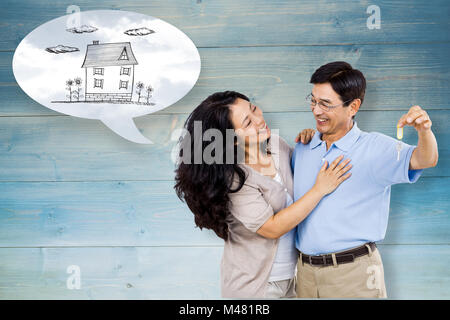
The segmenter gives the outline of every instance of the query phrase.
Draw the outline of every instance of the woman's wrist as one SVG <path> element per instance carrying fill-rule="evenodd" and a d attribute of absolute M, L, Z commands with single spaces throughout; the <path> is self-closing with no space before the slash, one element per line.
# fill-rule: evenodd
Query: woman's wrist
<path fill-rule="evenodd" d="M 311 188 L 310 192 L 317 196 L 321 199 L 322 198 L 326 195 L 326 193 L 322 191 L 320 187 L 319 188 L 317 184 L 313 184 L 315 185 Z"/>

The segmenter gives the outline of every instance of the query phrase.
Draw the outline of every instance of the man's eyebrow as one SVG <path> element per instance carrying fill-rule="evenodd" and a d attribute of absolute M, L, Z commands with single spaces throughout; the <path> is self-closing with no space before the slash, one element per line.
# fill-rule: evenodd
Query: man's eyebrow
<path fill-rule="evenodd" d="M 248 114 L 243 120 L 241 124 L 242 126 L 247 119 L 248 119 Z M 251 109 L 251 102 L 249 102 L 249 109 Z"/>
<path fill-rule="evenodd" d="M 317 99 L 325 102 L 330 103 L 331 103 L 331 101 L 327 99 L 323 99 L 319 98 Z M 312 93 L 310 94 L 315 98 L 316 98 Z"/>

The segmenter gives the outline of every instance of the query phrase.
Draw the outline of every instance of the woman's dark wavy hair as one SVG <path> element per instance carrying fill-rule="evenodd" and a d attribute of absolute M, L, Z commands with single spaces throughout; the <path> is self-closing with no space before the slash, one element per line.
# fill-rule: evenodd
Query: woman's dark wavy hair
<path fill-rule="evenodd" d="M 230 143 L 225 140 L 227 129 L 234 129 L 230 116 L 230 106 L 239 98 L 249 101 L 249 97 L 234 91 L 215 92 L 204 100 L 189 116 L 184 125 L 186 134 L 179 139 L 180 150 L 179 157 L 184 160 L 179 162 L 175 171 L 175 188 L 177 196 L 186 203 L 194 215 L 195 223 L 200 229 L 204 228 L 211 229 L 222 239 L 228 240 L 228 226 L 226 220 L 230 212 L 229 207 L 229 193 L 238 192 L 242 187 L 246 179 L 245 171 L 238 164 L 240 154 L 237 149 L 237 137 L 233 134 L 233 144 L 230 151 Z M 210 128 L 219 130 L 223 138 L 222 152 L 223 162 L 207 164 L 202 159 L 199 164 L 194 163 L 194 153 L 196 145 L 200 145 L 202 150 L 196 150 L 203 155 L 203 151 L 211 142 L 203 141 L 203 133 Z M 195 121 L 201 121 L 201 136 L 194 136 L 194 125 Z M 236 189 L 231 190 L 233 178 L 236 174 L 239 179 L 239 183 Z M 233 151 L 234 156 L 233 163 L 227 163 L 227 152 Z M 182 154 L 186 150 L 191 150 L 190 155 Z"/>

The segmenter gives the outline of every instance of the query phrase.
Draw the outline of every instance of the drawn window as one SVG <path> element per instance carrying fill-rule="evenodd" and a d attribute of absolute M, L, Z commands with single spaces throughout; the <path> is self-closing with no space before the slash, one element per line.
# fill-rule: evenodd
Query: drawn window
<path fill-rule="evenodd" d="M 131 68 L 122 67 L 120 73 L 120 75 L 130 75 L 130 70 Z"/>
<path fill-rule="evenodd" d="M 119 85 L 119 89 L 123 88 L 126 89 L 127 89 L 128 85 L 128 81 L 120 81 Z"/>
<path fill-rule="evenodd" d="M 103 79 L 94 79 L 94 88 L 103 88 Z"/>
<path fill-rule="evenodd" d="M 126 48 L 124 48 L 119 58 L 119 60 L 128 60 L 128 56 L 127 53 Z"/>
<path fill-rule="evenodd" d="M 104 68 L 93 68 L 94 75 L 103 75 L 104 73 Z"/>

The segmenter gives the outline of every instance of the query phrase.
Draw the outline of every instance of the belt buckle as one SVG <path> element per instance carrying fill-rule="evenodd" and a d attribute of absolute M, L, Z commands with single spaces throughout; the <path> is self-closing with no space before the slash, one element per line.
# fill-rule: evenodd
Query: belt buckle
<path fill-rule="evenodd" d="M 322 261 L 324 266 L 326 266 L 326 255 L 320 255 L 315 257 L 322 257 Z M 313 266 L 314 264 L 312 262 L 312 257 L 314 256 L 310 255 L 309 256 L 309 264 Z"/>

